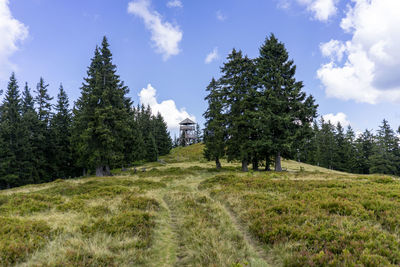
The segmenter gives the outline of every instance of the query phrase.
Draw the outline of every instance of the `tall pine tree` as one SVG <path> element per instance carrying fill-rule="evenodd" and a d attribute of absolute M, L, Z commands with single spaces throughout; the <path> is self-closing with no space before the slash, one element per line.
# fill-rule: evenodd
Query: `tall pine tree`
<path fill-rule="evenodd" d="M 384 119 L 376 136 L 375 147 L 374 145 L 373 153 L 370 159 L 371 161 L 370 173 L 394 174 L 398 174 L 399 153 L 398 155 L 399 145 L 399 141 L 394 132 L 391 128 L 387 120 Z"/>
<path fill-rule="evenodd" d="M 0 188 L 7 188 L 22 185 L 24 182 L 21 176 L 21 162 L 20 160 L 23 155 L 23 145 L 22 138 L 23 132 L 21 120 L 22 106 L 20 96 L 19 87 L 14 73 L 12 73 L 5 94 L 5 98 L 2 106 L 1 107 L 1 111 L 0 132 L 3 143 L 1 155 L 0 168 L 4 174 L 0 178 Z"/>
<path fill-rule="evenodd" d="M 257 71 L 258 85 L 261 91 L 263 99 L 263 109 L 265 120 L 265 127 L 269 127 L 265 131 L 268 135 L 270 151 L 275 155 L 275 171 L 281 171 L 281 156 L 291 156 L 295 142 L 299 142 L 304 135 L 302 133 L 309 127 L 316 115 L 316 111 L 317 107 L 312 96 L 308 96 L 302 91 L 303 83 L 296 81 L 295 77 L 296 67 L 293 60 L 289 60 L 288 53 L 283 43 L 279 42 L 276 37 L 272 34 L 260 48 L 260 55 L 257 59 Z"/>
<path fill-rule="evenodd" d="M 255 85 L 255 66 L 253 61 L 246 56 L 243 56 L 242 52 L 234 50 L 227 56 L 227 61 L 221 69 L 223 75 L 220 79 L 220 82 L 225 108 L 230 111 L 226 114 L 227 132 L 228 138 L 226 143 L 227 147 L 226 152 L 229 160 L 240 160 L 242 163 L 242 170 L 247 171 L 250 162 L 254 156 L 253 150 L 253 144 L 251 139 L 255 132 L 256 110 L 257 105 L 256 100 L 257 91 Z"/>
<path fill-rule="evenodd" d="M 54 142 L 55 158 L 53 159 L 55 171 L 55 176 L 58 178 L 66 178 L 73 175 L 74 173 L 71 144 L 71 132 L 72 116 L 71 111 L 69 108 L 69 102 L 68 97 L 62 85 L 60 85 L 59 92 L 57 98 L 57 103 L 55 107 L 56 112 L 51 122 L 51 130 L 54 138 Z"/>
<path fill-rule="evenodd" d="M 52 115 L 52 107 L 51 102 L 54 98 L 49 96 L 48 92 L 48 88 L 49 84 L 46 84 L 43 78 L 41 77 L 38 84 L 37 84 L 35 101 L 37 106 L 37 113 L 39 122 L 38 129 L 38 141 L 40 145 L 38 146 L 36 151 L 37 161 L 37 167 L 41 181 L 50 181 L 55 177 L 53 177 L 55 169 L 53 160 L 55 155 L 54 146 L 54 140 L 50 130 L 50 122 Z"/>
<path fill-rule="evenodd" d="M 221 164 L 220 160 L 225 154 L 225 144 L 227 135 L 225 125 L 225 117 L 223 113 L 223 106 L 222 102 L 223 96 L 220 88 L 216 80 L 213 78 L 207 88 L 208 95 L 205 99 L 208 103 L 208 108 L 204 114 L 206 120 L 204 132 L 204 138 L 205 148 L 204 152 L 205 156 L 208 160 L 215 160 L 217 169 L 221 168 Z"/>
<path fill-rule="evenodd" d="M 101 176 L 110 175 L 110 168 L 124 163 L 124 157 L 123 148 L 126 136 L 128 136 L 129 128 L 127 106 L 127 98 L 128 88 L 125 86 L 116 73 L 116 67 L 112 62 L 112 56 L 107 39 L 104 36 L 101 49 L 96 48 L 95 53 L 87 73 L 88 77 L 85 80 L 81 89 L 82 93 L 75 106 L 74 131 L 74 139 L 80 158 L 79 164 L 86 169 L 96 169 L 96 176 Z"/>

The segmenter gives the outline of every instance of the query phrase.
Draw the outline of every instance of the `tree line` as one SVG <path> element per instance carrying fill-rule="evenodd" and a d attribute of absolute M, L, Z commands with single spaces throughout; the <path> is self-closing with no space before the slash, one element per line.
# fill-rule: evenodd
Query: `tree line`
<path fill-rule="evenodd" d="M 234 48 L 221 68 L 221 77 L 217 80 L 213 78 L 207 88 L 208 95 L 205 99 L 208 103 L 208 108 L 204 114 L 206 120 L 204 133 L 205 155 L 209 160 L 215 160 L 217 168 L 221 167 L 220 158 L 227 157 L 228 161 L 237 160 L 241 161 L 243 172 L 248 170 L 248 164 L 252 164 L 254 170 L 258 170 L 259 164 L 263 162 L 268 171 L 271 164 L 271 159 L 275 159 L 275 171 L 281 171 L 281 157 L 292 158 L 295 154 L 299 146 L 312 132 L 312 123 L 317 114 L 317 106 L 313 97 L 302 91 L 303 83 L 295 79 L 296 67 L 293 60 L 289 60 L 288 53 L 283 43 L 279 42 L 272 33 L 260 48 L 258 58 L 252 59 Z"/>
<path fill-rule="evenodd" d="M 354 130 L 349 125 L 345 131 L 343 127 L 339 122 L 336 126 L 321 118 L 319 122 L 315 121 L 313 124 L 313 130 L 312 135 L 305 139 L 301 149 L 298 149 L 297 160 L 331 169 L 354 173 L 366 174 L 377 173 L 395 175 L 400 175 L 400 138 L 390 126 L 387 120 L 383 120 L 375 135 L 371 130 L 366 129 L 363 133 L 355 134 Z M 400 135 L 400 129 L 396 132 Z"/>
<path fill-rule="evenodd" d="M 98 176 L 111 175 L 110 170 L 114 168 L 126 167 L 137 161 L 156 161 L 158 156 L 168 154 L 172 146 L 172 142 L 165 122 L 161 114 L 153 115 L 150 107 L 140 106 L 135 107 L 128 96 L 129 90 L 120 79 L 116 72 L 116 67 L 112 62 L 112 56 L 107 39 L 105 36 L 100 47 L 96 47 L 94 55 L 81 88 L 81 95 L 71 110 L 68 97 L 62 85 L 60 86 L 55 105 L 52 104 L 53 98 L 48 93 L 48 85 L 41 77 L 33 96 L 27 82 L 21 91 L 14 72 L 11 76 L 4 94 L 4 99 L 0 107 L 0 189 L 35 183 L 48 182 L 58 178 L 66 178 L 95 173 Z"/>

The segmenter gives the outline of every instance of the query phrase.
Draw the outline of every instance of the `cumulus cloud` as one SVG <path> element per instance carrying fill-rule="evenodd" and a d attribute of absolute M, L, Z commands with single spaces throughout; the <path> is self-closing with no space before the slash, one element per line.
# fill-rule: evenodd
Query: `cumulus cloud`
<path fill-rule="evenodd" d="M 164 118 L 167 124 L 170 131 L 176 131 L 179 127 L 179 122 L 183 121 L 184 119 L 189 118 L 195 122 L 195 116 L 189 114 L 184 108 L 178 109 L 174 101 L 172 100 L 166 100 L 159 103 L 156 96 L 156 89 L 152 87 L 149 83 L 147 87 L 142 89 L 139 94 L 140 99 L 140 103 L 146 105 L 144 106 L 150 105 L 153 113 L 157 114 L 159 111 Z"/>
<path fill-rule="evenodd" d="M 331 123 L 332 124 L 336 126 L 339 121 L 342 126 L 342 127 L 346 127 L 350 125 L 350 121 L 347 119 L 347 115 L 341 112 L 340 112 L 336 114 L 336 115 L 332 113 L 327 114 L 322 116 L 323 118 L 326 122 L 330 121 Z"/>
<path fill-rule="evenodd" d="M 216 16 L 219 21 L 225 21 L 227 18 L 228 17 L 221 12 L 222 11 L 217 11 Z"/>
<path fill-rule="evenodd" d="M 10 61 L 10 57 L 19 49 L 18 45 L 27 38 L 28 34 L 28 28 L 24 24 L 13 17 L 9 8 L 9 0 L 0 0 L 0 78 L 6 78 L 10 71 L 14 70 L 17 67 Z"/>
<path fill-rule="evenodd" d="M 313 18 L 317 20 L 325 22 L 327 21 L 337 13 L 337 8 L 338 0 L 279 0 L 278 5 L 278 7 L 283 9 L 287 9 L 291 7 L 291 3 L 294 2 L 294 1 L 303 6 L 306 7 L 307 10 L 313 14 Z"/>
<path fill-rule="evenodd" d="M 333 40 L 320 46 L 322 54 L 330 58 L 329 62 L 321 66 L 316 74 L 325 88 L 327 96 L 341 99 L 374 104 L 381 102 L 400 102 L 400 26 L 400 1 L 396 0 L 352 0 L 353 5 L 349 6 L 345 16 L 342 20 L 340 25 L 344 32 L 352 34 L 352 39 L 345 42 Z M 340 62 L 343 56 L 344 62 Z"/>
<path fill-rule="evenodd" d="M 211 52 L 207 55 L 205 59 L 205 63 L 208 64 L 219 58 L 218 48 L 216 47 L 215 47 L 212 52 Z"/>
<path fill-rule="evenodd" d="M 341 61 L 346 50 L 346 47 L 344 43 L 343 45 L 343 42 L 336 40 L 332 40 L 326 43 L 322 43 L 320 46 L 320 49 L 324 57 L 330 57 L 332 61 L 333 60 Z"/>
<path fill-rule="evenodd" d="M 179 44 L 182 39 L 183 34 L 178 25 L 174 25 L 169 22 L 163 20 L 162 16 L 158 12 L 154 10 L 150 7 L 152 1 L 148 0 L 136 0 L 128 3 L 128 13 L 132 14 L 139 17 L 143 20 L 146 27 L 151 33 L 151 39 L 156 49 L 156 52 L 162 54 L 165 61 L 172 56 L 180 54 Z"/>
<path fill-rule="evenodd" d="M 168 7 L 173 8 L 182 8 L 183 6 L 182 2 L 179 0 L 172 0 L 168 2 L 167 5 Z"/>

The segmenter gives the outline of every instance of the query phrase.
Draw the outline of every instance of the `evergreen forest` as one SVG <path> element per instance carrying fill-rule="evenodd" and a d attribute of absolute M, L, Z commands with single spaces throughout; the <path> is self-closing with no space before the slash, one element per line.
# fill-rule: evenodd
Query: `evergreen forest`
<path fill-rule="evenodd" d="M 159 156 L 168 154 L 173 145 L 165 122 L 161 114 L 153 115 L 150 107 L 140 106 L 135 106 L 128 96 L 129 90 L 120 79 L 112 60 L 112 56 L 107 38 L 104 37 L 101 46 L 96 48 L 81 89 L 81 96 L 72 106 L 64 88 L 61 84 L 54 106 L 52 97 L 48 92 L 49 85 L 41 77 L 33 93 L 27 83 L 21 87 L 15 74 L 11 74 L 0 109 L 0 189 L 10 188 L 27 184 L 47 182 L 62 178 L 75 177 L 90 174 L 101 176 L 111 175 L 110 170 L 116 168 L 126 168 L 137 162 L 156 161 Z"/>

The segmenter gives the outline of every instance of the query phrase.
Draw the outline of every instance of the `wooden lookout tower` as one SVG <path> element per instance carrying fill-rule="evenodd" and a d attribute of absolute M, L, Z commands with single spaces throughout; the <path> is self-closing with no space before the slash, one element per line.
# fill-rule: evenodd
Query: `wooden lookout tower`
<path fill-rule="evenodd" d="M 196 138 L 195 131 L 196 127 L 195 126 L 195 122 L 194 122 L 188 118 L 179 123 L 180 125 L 180 144 L 184 146 L 186 146 L 194 143 L 194 142 Z"/>

